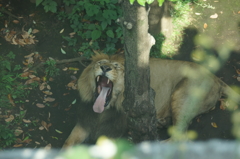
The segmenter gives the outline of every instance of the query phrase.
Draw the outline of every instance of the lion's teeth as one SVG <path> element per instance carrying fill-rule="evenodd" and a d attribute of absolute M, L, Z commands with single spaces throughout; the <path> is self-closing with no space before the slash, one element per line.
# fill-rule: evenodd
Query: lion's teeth
<path fill-rule="evenodd" d="M 97 83 L 99 80 L 100 76 L 97 76 Z"/>
<path fill-rule="evenodd" d="M 110 81 L 110 80 L 108 78 L 107 83 L 108 85 Z"/>
<path fill-rule="evenodd" d="M 98 86 L 98 93 L 99 95 L 101 91 L 101 87 L 99 86 Z"/>

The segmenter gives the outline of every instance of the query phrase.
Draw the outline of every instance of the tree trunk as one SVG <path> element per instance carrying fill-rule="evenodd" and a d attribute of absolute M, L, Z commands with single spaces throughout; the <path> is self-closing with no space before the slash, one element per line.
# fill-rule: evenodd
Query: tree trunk
<path fill-rule="evenodd" d="M 140 6 L 136 1 L 132 6 L 128 0 L 123 0 L 122 3 L 123 14 L 123 18 L 121 21 L 123 25 L 124 44 L 125 54 L 125 99 L 123 103 L 124 108 L 128 116 L 128 120 L 129 132 L 133 142 L 136 143 L 140 142 L 144 140 L 152 140 L 157 139 L 156 113 L 154 105 L 154 94 L 150 87 L 149 55 L 151 47 L 155 42 L 154 38 L 148 33 L 148 13 L 149 9 L 147 5 L 146 7 Z"/>

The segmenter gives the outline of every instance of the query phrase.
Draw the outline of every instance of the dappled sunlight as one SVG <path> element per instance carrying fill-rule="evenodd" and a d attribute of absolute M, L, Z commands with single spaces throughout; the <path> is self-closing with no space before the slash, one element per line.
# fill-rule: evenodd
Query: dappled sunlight
<path fill-rule="evenodd" d="M 198 135 L 196 131 L 190 130 L 187 131 L 183 133 L 183 132 L 178 130 L 175 126 L 172 126 L 168 128 L 168 133 L 171 137 L 172 138 L 168 141 L 173 141 L 173 142 L 178 141 L 187 141 L 194 140 L 196 139 Z M 167 141 L 169 140 L 165 140 Z"/>
<path fill-rule="evenodd" d="M 92 146 L 89 151 L 91 155 L 97 158 L 112 158 L 117 152 L 117 146 L 115 145 L 113 141 L 104 136 L 101 136 L 97 141 L 96 145 Z"/>
<path fill-rule="evenodd" d="M 235 136 L 239 139 L 240 139 L 240 117 L 239 119 L 240 115 L 240 111 L 239 110 L 235 112 L 234 112 L 232 116 L 232 122 L 234 123 L 232 131 Z"/>
<path fill-rule="evenodd" d="M 214 41 L 212 37 L 198 34 L 194 40 L 197 47 L 198 45 L 198 48 L 192 52 L 191 56 L 193 60 L 199 63 L 205 67 L 209 70 L 214 73 L 219 70 L 223 63 L 229 58 L 231 51 L 232 47 L 229 45 L 219 46 L 215 48 L 214 47 L 213 41 Z M 213 51 L 213 47 L 217 52 L 218 56 L 215 56 Z"/>

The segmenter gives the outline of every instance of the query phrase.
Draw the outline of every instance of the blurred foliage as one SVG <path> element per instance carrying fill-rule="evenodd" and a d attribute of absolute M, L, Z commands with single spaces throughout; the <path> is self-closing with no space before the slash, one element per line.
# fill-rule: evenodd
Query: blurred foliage
<path fill-rule="evenodd" d="M 61 156 L 62 156 L 69 159 L 77 159 L 82 158 L 86 159 L 99 158 L 107 158 L 118 159 L 122 159 L 124 153 L 133 150 L 134 146 L 126 140 L 122 139 L 113 140 L 108 138 L 104 136 L 101 136 L 97 141 L 96 145 L 88 146 L 84 145 L 80 145 L 72 147 L 63 152 Z"/>

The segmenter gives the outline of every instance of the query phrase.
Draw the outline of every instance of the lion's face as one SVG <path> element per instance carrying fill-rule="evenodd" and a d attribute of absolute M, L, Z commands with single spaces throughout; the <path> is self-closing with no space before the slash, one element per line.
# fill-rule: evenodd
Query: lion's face
<path fill-rule="evenodd" d="M 109 56 L 104 54 L 97 54 L 92 58 L 92 62 L 83 72 L 79 79 L 78 84 L 80 95 L 83 101 L 87 102 L 94 101 L 93 110 L 98 113 L 102 113 L 103 111 L 111 106 L 115 106 L 117 109 L 121 109 L 121 104 L 123 100 L 124 82 L 124 60 L 121 56 L 117 55 L 113 56 Z"/>

